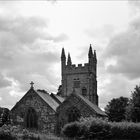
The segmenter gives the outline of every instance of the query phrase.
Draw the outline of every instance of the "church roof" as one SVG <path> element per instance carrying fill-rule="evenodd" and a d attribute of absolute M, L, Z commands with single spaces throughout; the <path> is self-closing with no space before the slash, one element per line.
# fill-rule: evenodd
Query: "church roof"
<path fill-rule="evenodd" d="M 55 111 L 57 110 L 55 109 L 59 106 L 58 102 L 55 101 L 49 94 L 50 93 L 45 92 L 42 90 L 37 90 L 35 91 L 48 105 Z"/>
<path fill-rule="evenodd" d="M 60 96 L 55 94 L 55 97 L 62 103 L 65 99 Z"/>
<path fill-rule="evenodd" d="M 50 95 L 54 100 L 60 104 L 65 100 L 65 99 L 60 96 L 56 94 L 51 93 L 51 95 Z"/>
<path fill-rule="evenodd" d="M 103 116 L 107 116 L 105 112 L 103 111 L 96 105 L 91 102 L 80 94 L 74 93 L 72 93 L 79 97 L 89 106 L 98 114 Z"/>

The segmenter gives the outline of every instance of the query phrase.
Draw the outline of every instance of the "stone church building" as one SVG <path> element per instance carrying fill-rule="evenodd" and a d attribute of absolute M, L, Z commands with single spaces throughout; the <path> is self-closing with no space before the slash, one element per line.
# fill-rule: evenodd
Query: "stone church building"
<path fill-rule="evenodd" d="M 18 124 L 30 129 L 37 129 L 41 131 L 45 131 L 49 133 L 60 133 L 61 129 L 66 123 L 78 120 L 81 117 L 91 117 L 89 116 L 98 117 L 106 117 L 106 115 L 98 106 L 97 83 L 96 76 L 97 78 L 97 64 L 96 51 L 93 52 L 90 44 L 88 56 L 88 63 L 85 63 L 83 67 L 82 64 L 78 64 L 78 66 L 74 65 L 71 60 L 70 54 L 68 54 L 67 63 L 65 53 L 64 47 L 62 50 L 61 59 L 61 73 L 62 81 L 57 94 L 50 93 L 50 95 L 47 91 L 43 90 L 39 90 L 34 89 L 33 82 L 30 83 L 31 85 L 30 89 L 27 92 L 15 105 L 11 110 L 11 119 L 14 124 Z"/>

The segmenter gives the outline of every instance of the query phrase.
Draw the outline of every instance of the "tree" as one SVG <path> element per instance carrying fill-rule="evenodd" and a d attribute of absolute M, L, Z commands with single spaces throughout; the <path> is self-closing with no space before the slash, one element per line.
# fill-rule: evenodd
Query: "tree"
<path fill-rule="evenodd" d="M 128 105 L 128 103 L 129 99 L 125 97 L 121 97 L 117 98 L 113 98 L 108 104 L 105 108 L 105 111 L 108 116 L 109 121 L 114 121 L 119 122 L 125 120 L 125 116 L 126 108 Z"/>
<path fill-rule="evenodd" d="M 140 86 L 136 85 L 136 88 L 135 86 L 133 93 L 132 91 L 131 98 L 129 104 L 127 108 L 126 115 L 127 119 L 132 121 L 135 122 L 140 122 Z"/>

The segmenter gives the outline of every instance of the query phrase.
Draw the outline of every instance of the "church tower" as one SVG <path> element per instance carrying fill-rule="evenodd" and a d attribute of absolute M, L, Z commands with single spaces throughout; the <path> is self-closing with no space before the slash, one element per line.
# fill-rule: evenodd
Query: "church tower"
<path fill-rule="evenodd" d="M 61 96 L 64 97 L 68 97 L 74 91 L 79 94 L 80 94 L 86 98 L 90 101 L 98 106 L 98 102 L 97 87 L 97 79 L 96 81 L 97 73 L 97 62 L 96 53 L 95 49 L 93 54 L 91 43 L 90 45 L 88 55 L 88 63 L 85 63 L 83 67 L 82 64 L 78 64 L 78 66 L 77 67 L 74 63 L 73 65 L 72 62 L 71 57 L 69 52 L 68 54 L 67 65 L 66 63 L 66 59 L 65 52 L 64 48 L 62 48 L 61 61 L 61 67 L 62 85 L 62 89 Z"/>

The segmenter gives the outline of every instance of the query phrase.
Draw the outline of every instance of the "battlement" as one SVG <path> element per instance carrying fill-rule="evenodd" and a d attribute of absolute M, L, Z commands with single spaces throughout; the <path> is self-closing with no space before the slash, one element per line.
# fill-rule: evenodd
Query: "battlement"
<path fill-rule="evenodd" d="M 86 73 L 84 74 L 89 73 L 95 73 L 96 75 L 96 65 L 97 61 L 96 56 L 96 52 L 94 49 L 94 53 L 93 55 L 91 44 L 90 45 L 88 56 L 88 63 L 83 64 L 85 65 L 79 64 L 76 66 L 76 65 L 72 63 L 72 59 L 71 58 L 70 53 L 68 53 L 68 58 L 66 59 L 64 48 L 62 49 L 61 60 L 62 75 L 65 74 L 76 74 L 81 73 L 79 74 L 83 73 L 82 74 Z M 67 63 L 66 61 L 67 59 Z"/>
<path fill-rule="evenodd" d="M 88 63 L 84 63 L 84 65 L 80 64 L 79 63 L 76 67 L 76 64 L 72 64 L 71 66 L 67 65 L 65 66 L 67 67 L 71 67 L 77 69 L 88 67 L 90 65 Z"/>
<path fill-rule="evenodd" d="M 72 63 L 72 59 L 71 58 L 70 53 L 68 53 L 68 57 L 66 59 L 64 48 L 62 49 L 61 60 L 61 67 L 62 73 L 61 71 L 62 77 L 62 93 L 61 91 L 62 97 L 68 97 L 74 90 L 78 93 L 76 94 L 81 94 L 87 98 L 88 100 L 97 105 L 98 105 L 97 87 L 96 72 L 97 61 L 96 56 L 96 51 L 93 53 L 91 45 L 90 46 L 88 54 L 88 62 L 83 64 L 77 64 L 77 65 Z"/>
<path fill-rule="evenodd" d="M 76 66 L 75 64 L 71 65 L 66 65 L 65 70 L 64 68 L 64 73 L 68 73 L 66 74 L 70 73 L 74 74 L 75 73 L 84 73 L 88 72 L 89 68 L 89 64 L 88 63 L 84 63 L 84 65 L 80 64 L 79 64 Z"/>

